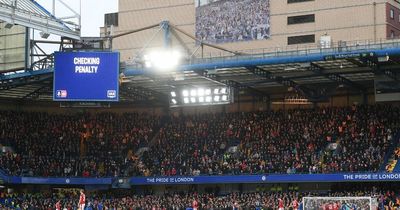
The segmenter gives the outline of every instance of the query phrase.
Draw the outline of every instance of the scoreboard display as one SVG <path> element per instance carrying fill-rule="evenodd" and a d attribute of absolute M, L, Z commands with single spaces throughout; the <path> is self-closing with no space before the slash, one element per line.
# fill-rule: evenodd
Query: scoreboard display
<path fill-rule="evenodd" d="M 55 101 L 119 101 L 119 53 L 113 52 L 56 52 L 55 55 L 54 78 L 53 99 Z"/>

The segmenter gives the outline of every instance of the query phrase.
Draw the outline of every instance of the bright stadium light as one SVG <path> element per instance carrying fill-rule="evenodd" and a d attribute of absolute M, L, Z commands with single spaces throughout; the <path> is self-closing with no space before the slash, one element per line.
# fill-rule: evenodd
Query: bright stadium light
<path fill-rule="evenodd" d="M 198 96 L 204 96 L 205 92 L 206 91 L 202 88 L 199 88 L 198 91 Z"/>
<path fill-rule="evenodd" d="M 160 70 L 171 70 L 179 65 L 181 58 L 182 60 L 182 55 L 179 51 L 175 50 L 160 50 L 158 51 L 154 51 L 147 54 L 143 56 L 146 69 L 147 68 L 153 68 Z"/>
<path fill-rule="evenodd" d="M 187 90 L 183 90 L 182 93 L 184 97 L 188 97 L 189 95 L 189 91 Z"/>
<path fill-rule="evenodd" d="M 197 90 L 196 89 L 192 89 L 190 95 L 193 96 L 197 96 Z"/>
<path fill-rule="evenodd" d="M 228 104 L 232 102 L 233 92 L 229 87 L 225 86 L 216 86 L 208 87 L 202 86 L 198 88 L 184 86 L 174 89 L 170 90 L 170 97 L 169 101 L 170 107 L 182 107 L 189 106 L 212 105 L 219 105 Z"/>
<path fill-rule="evenodd" d="M 189 98 L 184 98 L 184 103 L 187 104 L 189 103 Z"/>
<path fill-rule="evenodd" d="M 221 88 L 221 94 L 226 94 L 227 92 L 227 88 Z"/>

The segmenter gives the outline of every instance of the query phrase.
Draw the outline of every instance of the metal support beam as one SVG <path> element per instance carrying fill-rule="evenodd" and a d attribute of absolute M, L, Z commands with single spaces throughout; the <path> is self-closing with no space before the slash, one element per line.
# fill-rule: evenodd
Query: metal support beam
<path fill-rule="evenodd" d="M 221 79 L 218 75 L 214 74 L 207 74 L 205 71 L 205 77 L 210 79 L 218 83 L 219 83 L 232 87 L 237 90 L 243 90 L 243 89 L 247 90 L 253 95 L 259 96 L 264 98 L 265 97 L 270 98 L 270 95 L 265 92 L 259 90 L 253 87 L 238 82 L 233 80 L 221 80 Z"/>
<path fill-rule="evenodd" d="M 24 1 L 24 4 L 16 4 L 16 0 L 14 5 L 5 3 L 1 3 L 0 10 L 0 20 L 9 23 L 22 26 L 31 28 L 51 34 L 68 37 L 75 39 L 80 39 L 80 30 L 77 30 L 73 27 L 81 27 L 74 24 L 70 24 L 69 22 L 65 22 L 58 19 L 36 2 L 34 1 Z M 10 1 L 11 3 L 14 1 Z"/>
<path fill-rule="evenodd" d="M 383 69 L 379 63 L 376 59 L 367 58 L 363 58 L 365 59 L 362 59 L 362 64 L 371 68 L 374 73 L 378 75 L 382 75 L 382 74 L 393 80 L 398 81 L 399 81 L 397 73 L 390 69 Z"/>
<path fill-rule="evenodd" d="M 306 98 L 311 102 L 324 101 L 328 100 L 329 93 L 328 95 L 329 90 L 326 88 L 309 88 L 305 86 L 301 85 L 290 79 L 286 77 L 278 76 L 277 76 L 266 70 L 256 66 L 252 66 L 248 67 L 245 67 L 254 74 L 260 77 L 270 80 L 287 87 L 293 88 L 297 93 L 302 95 Z"/>
<path fill-rule="evenodd" d="M 285 86 L 293 88 L 298 92 L 309 99 L 312 99 L 314 94 L 309 90 L 308 89 L 308 88 L 301 86 L 292 80 L 282 77 L 273 75 L 272 73 L 266 70 L 256 66 L 252 66 L 250 67 L 246 67 L 247 69 L 255 75 L 261 77 L 278 83 Z"/>
<path fill-rule="evenodd" d="M 171 45 L 171 40 L 170 31 L 169 22 L 167 21 L 162 21 L 160 25 L 160 26 L 163 30 L 164 34 L 164 47 L 165 49 L 169 49 Z"/>
<path fill-rule="evenodd" d="M 193 52 L 188 48 L 182 39 L 176 32 L 175 30 L 170 30 L 171 34 L 174 36 L 184 49 L 185 50 L 187 55 L 190 55 L 191 58 L 196 51 L 200 48 L 198 48 Z"/>
<path fill-rule="evenodd" d="M 33 91 L 27 94 L 22 98 L 23 100 L 34 97 L 36 98 L 44 91 L 49 91 L 51 90 L 51 86 L 46 85 L 41 87 L 40 87 Z"/>
<path fill-rule="evenodd" d="M 340 84 L 343 84 L 356 89 L 360 91 L 364 92 L 366 88 L 361 85 L 354 82 L 344 77 L 337 73 L 328 74 L 324 74 L 325 69 L 317 64 L 310 62 L 311 66 L 308 68 L 312 71 L 319 76 L 323 76 L 327 78 Z"/>

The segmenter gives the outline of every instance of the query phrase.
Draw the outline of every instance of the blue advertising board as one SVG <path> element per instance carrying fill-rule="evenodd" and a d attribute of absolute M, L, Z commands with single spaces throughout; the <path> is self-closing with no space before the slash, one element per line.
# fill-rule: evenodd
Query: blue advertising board
<path fill-rule="evenodd" d="M 53 100 L 58 101 L 119 101 L 119 53 L 115 52 L 56 52 L 55 55 L 54 80 Z"/>
<path fill-rule="evenodd" d="M 347 174 L 282 174 L 260 175 L 251 175 L 229 176 L 199 176 L 177 177 L 132 177 L 130 181 L 132 185 L 165 185 L 188 184 L 214 184 L 221 183 L 219 184 L 238 183 L 287 183 L 328 182 L 370 182 L 393 181 L 400 181 L 400 173 L 351 173 Z"/>
<path fill-rule="evenodd" d="M 120 178 L 116 177 L 112 178 L 86 178 L 78 177 L 64 178 L 28 177 L 7 177 L 3 180 L 5 183 L 16 184 L 33 184 L 56 185 L 112 185 L 113 188 L 129 188 L 130 185 L 177 185 L 200 184 L 229 184 L 252 183 L 262 184 L 283 183 L 307 183 L 312 182 L 316 183 L 329 182 L 381 182 L 400 181 L 400 173 L 345 173 L 341 174 L 277 174 L 255 175 L 244 175 L 222 176 L 184 176 L 162 177 L 142 177 Z"/>

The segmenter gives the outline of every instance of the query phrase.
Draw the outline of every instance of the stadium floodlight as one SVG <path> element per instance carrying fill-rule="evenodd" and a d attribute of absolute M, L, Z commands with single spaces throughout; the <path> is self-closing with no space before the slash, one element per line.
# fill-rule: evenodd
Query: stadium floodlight
<path fill-rule="evenodd" d="M 215 86 L 207 88 L 203 86 L 198 88 L 188 87 L 183 86 L 183 87 L 178 88 L 170 90 L 169 103 L 171 107 L 193 106 L 208 105 L 217 105 L 228 104 L 232 102 L 233 92 L 229 87 L 225 86 Z"/>
<path fill-rule="evenodd" d="M 143 57 L 145 65 L 148 69 L 153 67 L 158 70 L 171 70 L 175 68 L 179 65 L 182 55 L 179 51 L 175 50 L 157 50 L 159 51 L 154 51 L 147 54 Z"/>
<path fill-rule="evenodd" d="M 206 91 L 202 88 L 199 88 L 198 91 L 198 96 L 204 96 L 205 92 Z"/>
<path fill-rule="evenodd" d="M 11 29 L 14 25 L 15 24 L 7 23 L 6 23 L 4 27 L 7 29 Z"/>
<path fill-rule="evenodd" d="M 184 97 L 188 97 L 189 95 L 189 91 L 188 90 L 184 90 L 183 89 L 182 94 Z"/>
<path fill-rule="evenodd" d="M 145 61 L 145 67 L 147 68 L 151 68 L 152 67 L 152 63 L 149 61 Z"/>
<path fill-rule="evenodd" d="M 51 35 L 49 33 L 41 32 L 39 34 L 41 38 L 46 39 Z"/>
<path fill-rule="evenodd" d="M 190 93 L 191 96 L 197 96 L 197 90 L 196 89 L 192 89 Z"/>
<path fill-rule="evenodd" d="M 227 92 L 227 88 L 221 88 L 221 92 L 220 90 L 221 94 L 226 94 Z"/>
<path fill-rule="evenodd" d="M 189 98 L 184 98 L 184 103 L 187 104 L 189 103 Z"/>

